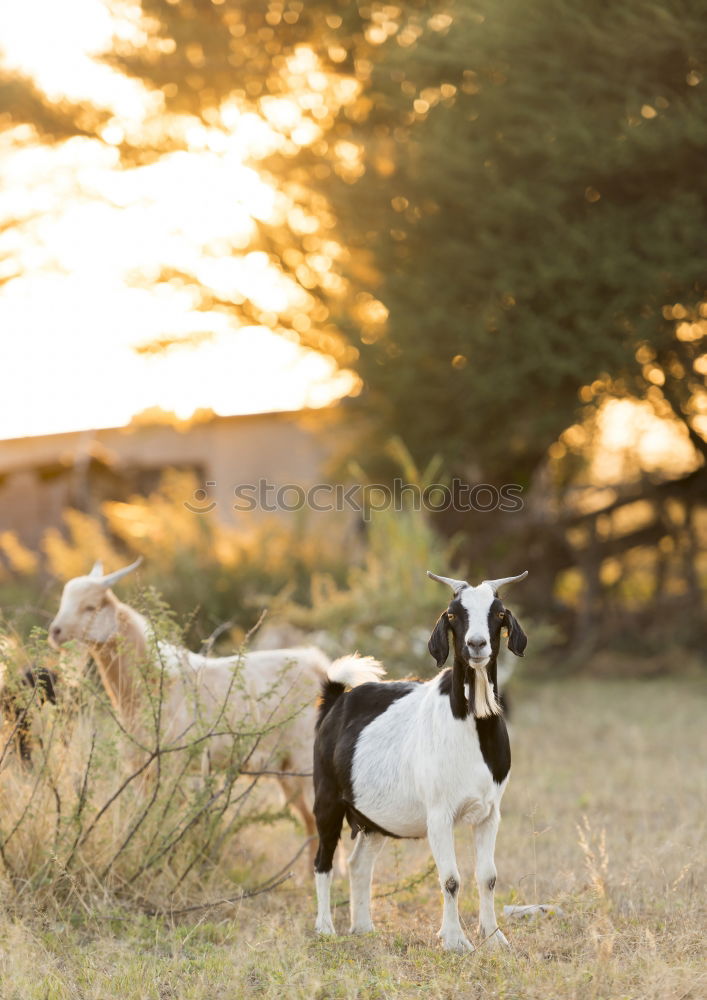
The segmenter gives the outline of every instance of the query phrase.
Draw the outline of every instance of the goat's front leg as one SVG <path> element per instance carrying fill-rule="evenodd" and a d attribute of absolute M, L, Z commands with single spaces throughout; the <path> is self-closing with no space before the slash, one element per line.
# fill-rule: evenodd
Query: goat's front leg
<path fill-rule="evenodd" d="M 476 862 L 476 875 L 480 901 L 479 918 L 479 931 L 482 938 L 487 939 L 489 946 L 508 945 L 508 941 L 498 927 L 495 914 L 494 897 L 496 878 L 496 870 L 494 858 L 496 837 L 500 821 L 499 809 L 496 805 L 487 819 L 475 826 Z"/>
<path fill-rule="evenodd" d="M 443 897 L 443 911 L 442 924 L 438 935 L 441 939 L 444 949 L 462 953 L 474 950 L 473 946 L 464 934 L 459 920 L 458 905 L 458 894 L 460 886 L 460 876 L 455 856 L 453 823 L 447 812 L 433 812 L 428 817 L 428 839 L 438 871 Z"/>
<path fill-rule="evenodd" d="M 377 833 L 358 832 L 353 851 L 348 861 L 350 887 L 351 933 L 365 933 L 374 930 L 370 910 L 371 885 L 374 864 L 385 838 Z"/>

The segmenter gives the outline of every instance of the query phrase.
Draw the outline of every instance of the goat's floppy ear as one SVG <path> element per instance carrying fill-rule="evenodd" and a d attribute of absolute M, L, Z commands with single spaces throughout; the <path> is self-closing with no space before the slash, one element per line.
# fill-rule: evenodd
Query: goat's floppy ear
<path fill-rule="evenodd" d="M 449 654 L 448 623 L 446 613 L 443 613 L 438 619 L 428 642 L 428 650 L 436 662 L 438 669 L 443 667 L 447 660 Z"/>
<path fill-rule="evenodd" d="M 508 631 L 508 649 L 517 656 L 522 657 L 527 645 L 527 637 L 514 615 L 506 608 L 504 623 Z"/>

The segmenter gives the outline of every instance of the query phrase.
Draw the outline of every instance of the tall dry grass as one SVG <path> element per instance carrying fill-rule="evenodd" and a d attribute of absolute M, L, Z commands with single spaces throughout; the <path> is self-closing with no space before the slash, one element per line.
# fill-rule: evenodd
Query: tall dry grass
<path fill-rule="evenodd" d="M 516 695 L 512 737 L 514 760 L 497 847 L 497 910 L 510 944 L 509 952 L 457 956 L 441 952 L 436 937 L 442 903 L 425 842 L 388 842 L 374 876 L 376 933 L 354 938 L 347 934 L 346 882 L 336 880 L 334 920 L 342 936 L 322 941 L 313 934 L 315 907 L 312 879 L 303 863 L 295 866 L 296 876 L 271 893 L 174 917 L 147 916 L 132 904 L 70 895 L 50 909 L 6 905 L 0 919 L 0 976 L 3 1000 L 104 1000 L 119 993 L 125 1000 L 215 1000 L 245 997 L 361 1000 L 365 998 L 504 998 L 510 1000 L 697 1000 L 705 995 L 705 854 L 704 687 L 687 680 L 650 682 L 572 681 L 526 685 Z M 266 830 L 256 825 L 239 832 L 239 854 L 226 855 L 220 875 L 222 887 L 236 858 L 252 881 L 286 863 L 299 839 L 286 824 Z M 456 834 L 462 881 L 459 908 L 471 939 L 477 940 L 472 831 L 464 826 Z M 561 908 L 564 915 L 518 922 L 503 919 L 503 904 L 549 902 Z"/>
<path fill-rule="evenodd" d="M 220 713 L 195 723 L 169 743 L 164 740 L 169 672 L 156 640 L 145 662 L 137 665 L 138 694 L 143 707 L 140 722 L 128 729 L 93 676 L 81 671 L 86 657 L 64 657 L 57 705 L 39 703 L 37 692 L 16 683 L 12 692 L 19 710 L 26 711 L 31 730 L 32 762 L 23 762 L 17 752 L 15 720 L 6 718 L 0 749 L 0 873 L 6 906 L 21 914 L 27 901 L 52 913 L 66 907 L 86 912 L 112 903 L 145 913 L 182 911 L 201 904 L 211 892 L 234 897 L 265 887 L 280 877 L 276 868 L 261 872 L 258 881 L 251 880 L 239 837 L 252 824 L 260 828 L 291 817 L 282 804 L 263 799 L 252 758 L 265 737 L 288 721 L 299 707 L 287 705 L 285 684 L 281 700 L 274 698 L 270 715 L 257 721 L 244 710 L 234 725 L 225 709 L 230 698 L 248 704 L 242 689 L 242 659 L 236 663 Z M 160 598 L 147 593 L 142 605 L 157 640 L 181 641 L 182 635 Z M 203 773 L 204 752 L 213 737 L 228 737 L 230 759 L 214 773 Z M 39 633 L 25 646 L 13 635 L 7 640 L 31 663 L 46 655 L 46 639 Z M 292 854 L 297 854 L 303 836 L 293 838 Z"/>

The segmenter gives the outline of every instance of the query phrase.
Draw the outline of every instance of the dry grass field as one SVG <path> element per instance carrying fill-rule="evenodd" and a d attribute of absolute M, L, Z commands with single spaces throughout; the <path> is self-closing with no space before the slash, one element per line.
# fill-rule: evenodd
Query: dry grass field
<path fill-rule="evenodd" d="M 425 876 L 430 860 L 426 842 L 387 843 L 376 871 L 376 892 L 389 894 L 375 902 L 376 934 L 321 940 L 313 936 L 314 891 L 305 860 L 297 862 L 295 876 L 273 893 L 171 920 L 145 916 L 97 899 L 94 905 L 18 906 L 5 889 L 0 926 L 1 1000 L 217 1000 L 221 998 L 453 998 L 664 1000 L 696 1000 L 707 995 L 704 937 L 707 908 L 705 901 L 705 689 L 699 680 L 652 681 L 571 680 L 526 687 L 516 693 L 513 729 L 514 762 L 497 849 L 497 911 L 511 948 L 502 954 L 483 947 L 466 957 L 442 953 L 435 940 L 442 908 L 434 874 Z M 267 829 L 253 827 L 244 834 L 253 866 L 245 881 L 251 885 L 285 861 L 296 845 L 291 827 L 283 823 Z M 474 941 L 476 908 L 471 831 L 460 827 L 456 838 L 462 874 L 461 913 Z M 564 913 L 518 924 L 501 916 L 504 903 L 552 902 Z M 344 902 L 335 911 L 336 926 L 344 932 L 348 917 Z M 347 887 L 341 881 L 335 898 L 345 900 Z"/>

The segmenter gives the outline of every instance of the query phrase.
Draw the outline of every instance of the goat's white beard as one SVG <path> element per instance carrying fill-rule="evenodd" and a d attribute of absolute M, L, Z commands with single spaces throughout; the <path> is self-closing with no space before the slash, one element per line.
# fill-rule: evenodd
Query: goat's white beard
<path fill-rule="evenodd" d="M 501 709 L 495 697 L 493 688 L 489 681 L 486 669 L 486 667 L 474 667 L 474 715 L 480 718 L 484 718 L 501 714 Z"/>

